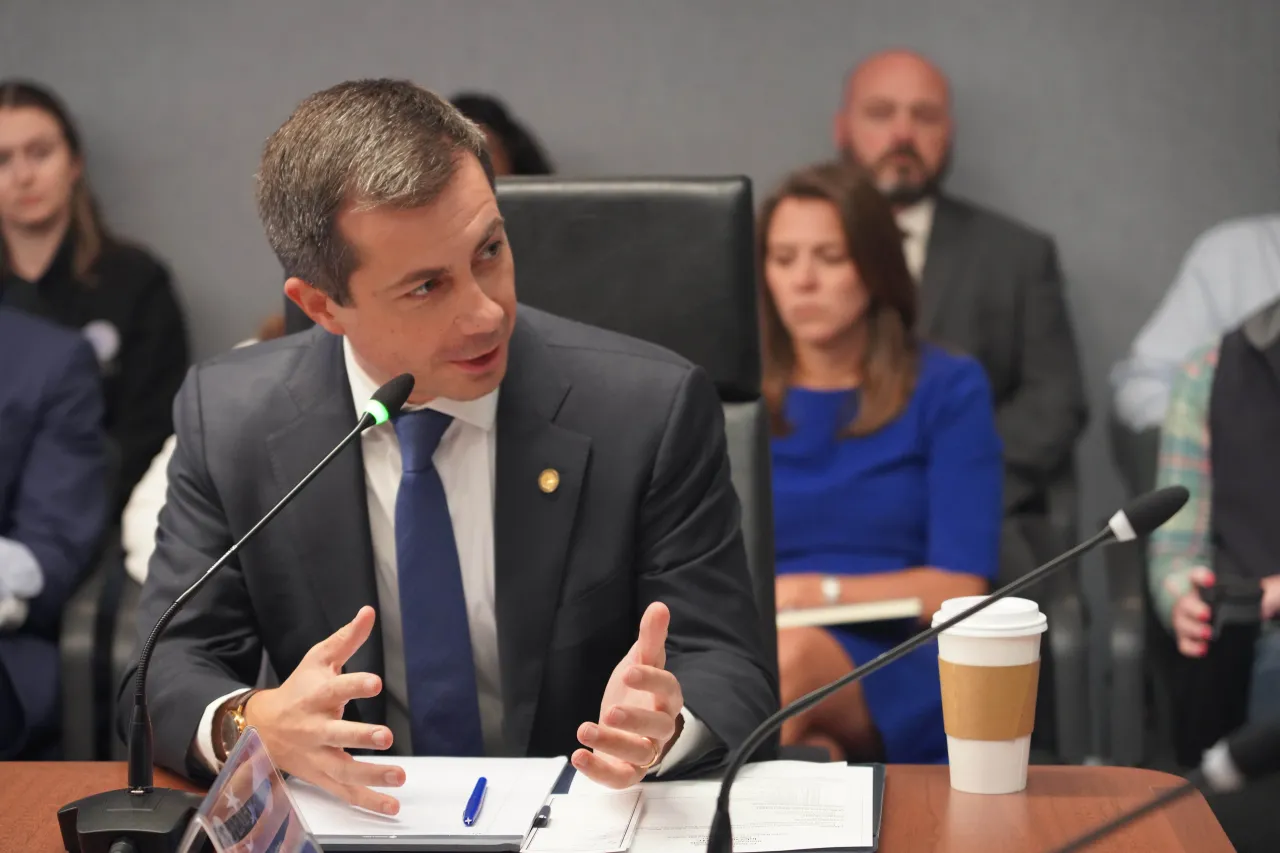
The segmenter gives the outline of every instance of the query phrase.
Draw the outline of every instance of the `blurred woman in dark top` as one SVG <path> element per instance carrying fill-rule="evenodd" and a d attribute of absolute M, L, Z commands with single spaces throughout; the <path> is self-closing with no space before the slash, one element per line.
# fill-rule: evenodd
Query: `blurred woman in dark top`
<path fill-rule="evenodd" d="M 551 164 L 535 137 L 510 114 L 502 102 L 491 96 L 475 93 L 461 93 L 451 98 L 451 103 L 462 113 L 481 127 L 487 137 L 489 151 L 496 176 L 549 175 L 553 173 Z"/>
<path fill-rule="evenodd" d="M 0 81 L 0 303 L 79 330 L 94 347 L 104 384 L 105 426 L 120 454 L 114 506 L 117 512 L 172 430 L 171 405 L 189 364 L 185 324 L 166 269 L 146 251 L 113 238 L 103 226 L 84 173 L 85 161 L 80 137 L 63 105 L 53 94 L 29 82 Z"/>

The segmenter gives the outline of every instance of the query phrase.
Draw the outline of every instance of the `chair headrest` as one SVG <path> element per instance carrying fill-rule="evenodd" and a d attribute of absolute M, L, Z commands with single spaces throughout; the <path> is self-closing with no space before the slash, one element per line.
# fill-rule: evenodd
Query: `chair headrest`
<path fill-rule="evenodd" d="M 725 400 L 751 400 L 759 396 L 760 370 L 753 243 L 753 216 L 750 181 L 743 177 L 712 178 L 567 180 L 555 177 L 501 179 L 497 193 L 515 260 L 519 301 L 555 314 L 653 342 L 678 353 L 706 369 Z"/>

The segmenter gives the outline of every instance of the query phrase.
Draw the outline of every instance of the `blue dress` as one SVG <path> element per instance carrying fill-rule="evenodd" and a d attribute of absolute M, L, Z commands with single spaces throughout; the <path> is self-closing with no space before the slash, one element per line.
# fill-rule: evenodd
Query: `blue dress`
<path fill-rule="evenodd" d="M 1002 512 L 1002 447 L 996 430 L 991 393 L 983 370 L 975 360 L 923 345 L 916 387 L 904 412 L 877 432 L 857 438 L 836 437 L 857 410 L 857 391 L 790 390 L 783 409 L 792 432 L 772 439 L 777 574 L 795 573 L 865 575 L 927 566 L 994 579 L 997 568 Z M 930 643 L 862 681 L 868 707 L 883 740 L 887 760 L 896 763 L 938 763 L 947 760 L 942 718 L 936 643 Z M 914 620 L 830 629 L 856 664 L 868 661 L 922 629 Z"/>

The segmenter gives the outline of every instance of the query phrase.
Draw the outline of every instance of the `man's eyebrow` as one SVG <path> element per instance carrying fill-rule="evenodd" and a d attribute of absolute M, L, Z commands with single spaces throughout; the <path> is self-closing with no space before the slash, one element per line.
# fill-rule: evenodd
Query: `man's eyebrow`
<path fill-rule="evenodd" d="M 424 281 L 440 277 L 447 272 L 447 268 L 441 267 L 414 270 L 403 276 L 387 289 L 397 289 L 413 282 Z M 505 224 L 504 219 L 500 216 L 493 218 L 476 245 L 475 252 L 481 250 Z"/>
<path fill-rule="evenodd" d="M 482 237 L 478 241 L 475 248 L 477 252 L 484 248 L 485 246 L 504 225 L 506 221 L 500 216 L 496 216 L 490 223 Z"/>

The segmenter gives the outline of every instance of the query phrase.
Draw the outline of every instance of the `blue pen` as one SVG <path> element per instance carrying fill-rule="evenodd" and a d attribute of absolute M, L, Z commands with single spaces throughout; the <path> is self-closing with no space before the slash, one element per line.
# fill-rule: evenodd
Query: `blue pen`
<path fill-rule="evenodd" d="M 487 781 L 486 777 L 479 777 L 466 805 L 463 816 L 463 824 L 468 827 L 474 825 L 480 813 L 487 788 Z"/>

